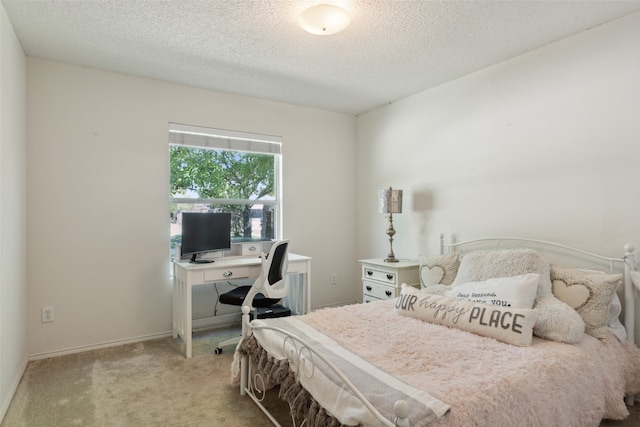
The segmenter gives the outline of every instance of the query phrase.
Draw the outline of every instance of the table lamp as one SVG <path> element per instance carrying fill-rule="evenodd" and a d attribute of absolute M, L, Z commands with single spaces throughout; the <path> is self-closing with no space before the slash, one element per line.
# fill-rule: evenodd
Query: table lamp
<path fill-rule="evenodd" d="M 384 261 L 387 262 L 398 262 L 398 259 L 396 259 L 392 248 L 393 236 L 396 234 L 393 226 L 393 219 L 392 215 L 395 213 L 402 213 L 402 190 L 393 190 L 391 187 L 388 189 L 379 190 L 379 198 L 378 209 L 379 213 L 385 213 L 389 223 L 389 226 L 386 233 L 389 237 L 390 249 L 388 256 Z"/>

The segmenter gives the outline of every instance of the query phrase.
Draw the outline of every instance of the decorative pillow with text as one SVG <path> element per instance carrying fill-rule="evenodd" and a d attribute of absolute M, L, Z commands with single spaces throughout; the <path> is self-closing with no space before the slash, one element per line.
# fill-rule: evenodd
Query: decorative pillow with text
<path fill-rule="evenodd" d="M 507 308 L 480 303 L 476 303 L 456 298 L 428 293 L 403 284 L 400 295 L 395 303 L 395 311 L 402 315 L 433 323 L 455 328 L 482 336 L 493 338 L 502 342 L 518 346 L 529 346 L 532 341 L 533 329 L 539 313 L 533 309 L 523 309 Z"/>
<path fill-rule="evenodd" d="M 473 302 L 482 302 L 493 305 L 512 308 L 533 308 L 538 287 L 539 274 L 535 273 L 529 273 L 511 277 L 494 278 L 483 281 L 462 283 L 443 293 L 446 296 L 460 298 L 469 300 Z"/>

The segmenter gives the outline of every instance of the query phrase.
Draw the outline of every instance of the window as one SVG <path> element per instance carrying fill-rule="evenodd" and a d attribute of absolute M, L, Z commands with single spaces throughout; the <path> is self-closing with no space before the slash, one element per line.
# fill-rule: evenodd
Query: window
<path fill-rule="evenodd" d="M 232 243 L 280 238 L 281 228 L 281 138 L 279 137 L 175 124 L 170 124 L 169 135 L 170 164 L 171 250 L 181 243 L 181 212 L 228 212 L 232 214 Z"/>

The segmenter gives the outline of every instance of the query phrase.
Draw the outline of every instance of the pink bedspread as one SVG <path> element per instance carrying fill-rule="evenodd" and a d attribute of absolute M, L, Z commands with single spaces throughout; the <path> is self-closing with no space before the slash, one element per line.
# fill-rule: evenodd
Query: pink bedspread
<path fill-rule="evenodd" d="M 640 351 L 633 345 L 621 342 L 611 334 L 606 344 L 586 334 L 578 345 L 567 345 L 535 338 L 531 347 L 517 347 L 466 332 L 398 315 L 394 311 L 393 300 L 319 310 L 301 317 L 306 323 L 337 341 L 350 351 L 364 358 L 377 367 L 415 387 L 426 390 L 433 396 L 451 406 L 449 413 L 432 424 L 436 426 L 506 426 L 527 425 L 598 426 L 602 418 L 623 419 L 629 414 L 623 400 L 624 394 L 640 392 Z"/>

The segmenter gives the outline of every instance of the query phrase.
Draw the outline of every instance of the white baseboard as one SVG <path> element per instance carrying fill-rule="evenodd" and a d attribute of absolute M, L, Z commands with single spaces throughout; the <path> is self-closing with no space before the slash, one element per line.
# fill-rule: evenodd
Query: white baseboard
<path fill-rule="evenodd" d="M 158 333 L 135 337 L 105 342 L 91 345 L 69 348 L 50 352 L 38 353 L 29 355 L 29 361 L 55 357 L 105 348 L 106 348 L 156 339 L 172 336 L 172 331 Z"/>
<path fill-rule="evenodd" d="M 140 342 L 172 336 L 172 331 L 168 331 L 159 333 L 129 338 L 104 342 L 96 344 L 76 347 L 53 351 L 49 352 L 37 353 L 29 355 L 28 361 L 50 358 L 83 352 L 111 347 Z M 193 320 L 192 329 L 195 331 L 215 327 L 219 327 L 241 322 L 241 313 L 237 314 L 232 314 L 222 315 Z"/>

